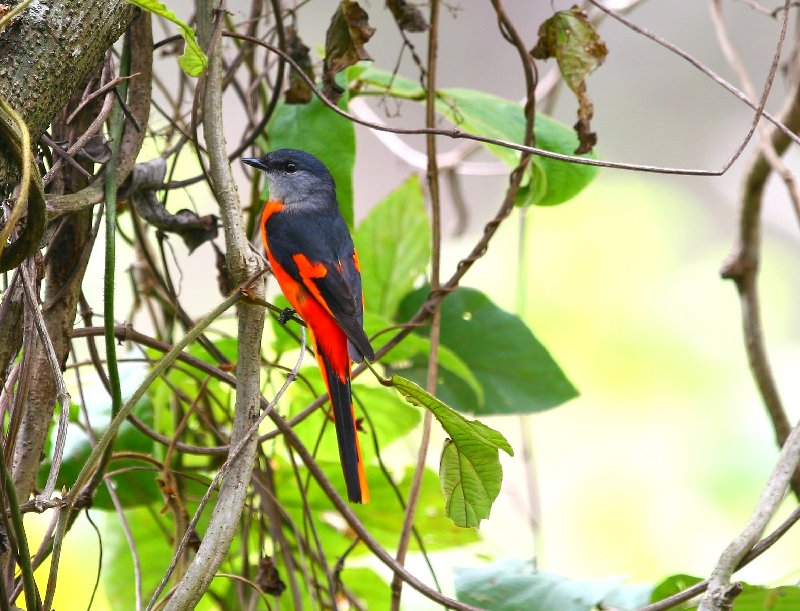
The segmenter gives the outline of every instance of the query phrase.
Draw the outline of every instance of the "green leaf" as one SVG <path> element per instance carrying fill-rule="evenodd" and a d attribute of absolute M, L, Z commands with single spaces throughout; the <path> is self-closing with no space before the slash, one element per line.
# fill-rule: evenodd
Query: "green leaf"
<path fill-rule="evenodd" d="M 736 597 L 734 607 L 736 611 L 797 611 L 800 607 L 800 588 L 793 586 L 782 586 L 774 588 L 765 588 L 744 584 L 744 591 Z"/>
<path fill-rule="evenodd" d="M 523 108 L 515 102 L 476 90 L 455 88 L 440 91 L 436 109 L 461 129 L 489 137 L 511 141 L 521 144 L 524 140 L 525 118 Z M 518 199 L 517 204 L 549 206 L 563 203 L 573 198 L 596 176 L 597 167 L 574 164 L 544 157 L 533 156 L 530 175 L 523 183 L 523 200 Z M 538 148 L 570 156 L 580 143 L 572 129 L 545 115 L 537 114 L 534 123 L 535 143 Z M 487 149 L 513 168 L 518 164 L 520 152 L 494 145 L 486 145 Z"/>
<path fill-rule="evenodd" d="M 353 74 L 354 78 L 362 88 L 366 86 L 365 92 L 370 93 L 370 88 L 374 88 L 381 95 L 388 94 L 395 98 L 404 99 L 415 101 L 424 101 L 426 97 L 425 90 L 421 87 L 419 83 L 393 73 L 371 67 L 366 67 Z"/>
<path fill-rule="evenodd" d="M 651 598 L 649 602 L 656 602 L 682 591 L 702 581 L 702 578 L 684 574 L 676 574 L 665 579 L 660 583 L 656 585 L 651 594 Z"/>
<path fill-rule="evenodd" d="M 477 421 L 470 421 L 413 382 L 394 374 L 391 378 L 392 385 L 411 403 L 427 409 L 435 416 L 451 439 L 445 444 L 440 464 L 440 479 L 445 498 L 445 512 L 459 527 L 478 527 L 481 521 L 489 516 L 492 504 L 499 493 L 502 481 L 502 470 L 498 454 L 500 449 L 513 456 L 513 450 L 502 434 Z"/>
<path fill-rule="evenodd" d="M 795 611 L 800 608 L 800 588 L 795 586 L 782 586 L 770 588 L 743 583 L 743 591 L 735 599 L 735 611 Z M 649 602 L 657 602 L 682 591 L 702 581 L 699 577 L 682 574 L 677 574 L 667 578 L 653 589 Z M 689 608 L 695 610 L 696 606 Z"/>
<path fill-rule="evenodd" d="M 581 145 L 575 150 L 576 154 L 589 152 L 597 142 L 597 135 L 590 130 L 590 121 L 593 116 L 593 105 L 587 93 L 586 78 L 603 63 L 608 53 L 606 46 L 600 38 L 585 11 L 574 5 L 571 9 L 557 12 L 550 18 L 543 22 L 539 29 L 539 39 L 531 54 L 534 58 L 541 59 L 556 58 L 560 70 L 564 79 L 579 101 L 578 122 L 575 127 Z"/>
<path fill-rule="evenodd" d="M 438 351 L 438 364 L 465 383 L 474 394 L 479 405 L 483 405 L 484 398 L 483 387 L 469 367 L 457 354 L 447 347 L 440 344 Z M 401 364 L 414 358 L 426 359 L 430 353 L 430 340 L 426 337 L 415 334 L 409 334 L 379 360 L 387 365 L 396 364 Z M 367 311 L 365 315 L 365 330 L 370 337 L 386 328 L 393 326 L 393 323 Z M 392 334 L 388 332 L 382 339 L 391 338 Z M 380 348 L 381 339 L 374 344 Z"/>
<path fill-rule="evenodd" d="M 622 578 L 617 577 L 595 580 L 573 580 L 553 574 L 535 571 L 531 563 L 518 560 L 503 560 L 478 568 L 457 568 L 455 579 L 456 595 L 460 601 L 470 603 L 488 611 L 518 611 L 522 609 L 529 611 L 590 611 L 600 604 L 612 605 L 610 601 L 621 597 L 636 605 L 627 609 L 643 606 L 648 602 L 646 589 L 638 586 L 620 586 Z M 630 587 L 638 589 L 638 595 L 625 594 L 620 595 L 618 591 Z"/>
<path fill-rule="evenodd" d="M 177 25 L 185 42 L 184 51 L 178 61 L 180 67 L 188 76 L 198 77 L 204 72 L 207 66 L 207 57 L 198 44 L 194 30 L 187 24 L 181 20 L 163 3 L 153 0 L 126 0 L 130 3 L 142 9 L 163 17 Z"/>
<path fill-rule="evenodd" d="M 497 139 L 523 144 L 526 121 L 523 109 L 519 104 L 478 90 L 455 88 L 440 90 L 437 95 L 436 110 L 462 130 Z M 589 184 L 597 173 L 597 168 L 541 157 L 534 156 L 517 199 L 517 205 L 556 205 L 570 200 Z M 366 94 L 387 94 L 397 98 L 421 102 L 425 100 L 425 92 L 416 81 L 373 68 L 368 68 L 358 73 L 355 82 L 359 91 Z M 579 140 L 571 128 L 541 113 L 537 113 L 534 127 L 536 146 L 547 151 L 570 155 L 579 145 Z M 520 152 L 495 145 L 484 146 L 513 169 L 518 164 Z"/>
<path fill-rule="evenodd" d="M 463 361 L 481 384 L 484 396 L 482 404 L 467 383 L 449 371 L 440 371 L 436 395 L 457 410 L 479 414 L 508 414 L 537 412 L 557 406 L 577 396 L 577 392 L 553 358 L 519 317 L 499 308 L 482 292 L 470 288 L 460 288 L 442 301 L 441 332 L 440 341 Z M 430 290 L 424 287 L 408 296 L 401 306 L 401 320 L 407 320 L 425 299 Z M 428 360 L 416 357 L 409 368 L 399 368 L 398 371 L 419 382 L 425 379 Z"/>
<path fill-rule="evenodd" d="M 300 149 L 316 156 L 325 164 L 334 178 L 340 210 L 349 227 L 353 228 L 353 195 L 352 176 L 355 159 L 355 130 L 351 122 L 327 107 L 316 96 L 307 104 L 288 104 L 280 102 L 268 124 L 267 129 L 270 150 L 285 148 Z M 339 102 L 339 107 L 346 110 L 348 97 L 346 93 Z M 267 191 L 263 193 L 266 200 Z"/>
<path fill-rule="evenodd" d="M 373 570 L 369 568 L 355 568 L 345 567 L 340 574 L 342 584 L 360 600 L 365 609 L 378 601 L 385 600 L 388 592 L 388 583 L 383 579 Z"/>
<path fill-rule="evenodd" d="M 424 271 L 430 258 L 430 226 L 424 206 L 422 188 L 417 175 L 412 175 L 371 210 L 367 216 L 359 225 L 354 235 L 354 239 L 359 255 L 365 304 L 366 309 L 387 318 L 393 318 L 402 299 L 413 287 L 414 283 Z"/>

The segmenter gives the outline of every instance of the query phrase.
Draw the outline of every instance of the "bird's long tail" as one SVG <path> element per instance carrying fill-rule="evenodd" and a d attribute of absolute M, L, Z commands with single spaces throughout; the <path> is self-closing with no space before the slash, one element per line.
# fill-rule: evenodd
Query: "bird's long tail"
<path fill-rule="evenodd" d="M 369 503 L 369 491 L 366 478 L 365 470 L 360 448 L 351 391 L 349 358 L 344 371 L 337 373 L 329 360 L 322 351 L 318 350 L 317 355 L 319 362 L 332 404 L 340 458 L 347 489 L 349 501 L 355 503 Z"/>

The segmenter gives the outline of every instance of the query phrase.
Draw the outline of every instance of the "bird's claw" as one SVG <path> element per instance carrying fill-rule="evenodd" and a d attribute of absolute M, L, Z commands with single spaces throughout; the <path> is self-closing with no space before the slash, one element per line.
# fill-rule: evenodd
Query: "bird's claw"
<path fill-rule="evenodd" d="M 288 308 L 283 309 L 278 318 L 278 322 L 282 325 L 284 325 L 293 317 L 296 312 L 294 309 L 286 307 Z"/>

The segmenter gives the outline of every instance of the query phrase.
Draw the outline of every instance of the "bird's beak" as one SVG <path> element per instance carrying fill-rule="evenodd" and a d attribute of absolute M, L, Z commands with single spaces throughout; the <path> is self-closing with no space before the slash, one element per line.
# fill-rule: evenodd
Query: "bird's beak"
<path fill-rule="evenodd" d="M 267 169 L 266 165 L 258 158 L 242 158 L 242 162 L 248 165 L 256 168 L 262 170 L 266 171 Z"/>

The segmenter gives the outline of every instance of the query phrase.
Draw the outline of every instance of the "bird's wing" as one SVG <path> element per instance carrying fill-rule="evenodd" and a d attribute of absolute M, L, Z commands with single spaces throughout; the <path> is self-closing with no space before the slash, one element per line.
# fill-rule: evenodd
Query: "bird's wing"
<path fill-rule="evenodd" d="M 363 300 L 358 262 L 352 240 L 342 219 L 332 223 L 330 217 L 324 225 L 306 219 L 301 225 L 292 215 L 275 215 L 269 219 L 267 231 L 269 249 L 275 259 L 293 279 L 302 285 L 306 290 L 338 323 L 357 352 L 350 350 L 350 357 L 359 362 L 363 357 L 373 359 L 374 353 L 363 329 Z"/>

